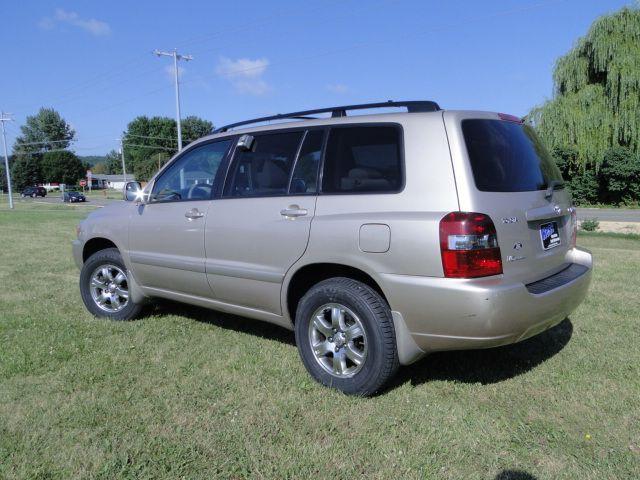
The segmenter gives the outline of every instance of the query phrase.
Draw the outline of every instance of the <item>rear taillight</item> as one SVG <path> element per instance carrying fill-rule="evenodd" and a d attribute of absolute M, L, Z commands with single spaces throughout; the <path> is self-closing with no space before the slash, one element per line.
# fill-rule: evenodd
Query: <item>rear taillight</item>
<path fill-rule="evenodd" d="M 571 240 L 570 245 L 571 249 L 576 247 L 577 239 L 578 224 L 577 217 L 577 212 L 575 207 L 571 207 L 570 209 L 571 217 Z"/>
<path fill-rule="evenodd" d="M 487 215 L 479 213 L 457 212 L 451 212 L 441 219 L 439 228 L 442 261 L 445 278 L 472 278 L 502 274 L 502 260 L 495 227 L 492 221 Z"/>

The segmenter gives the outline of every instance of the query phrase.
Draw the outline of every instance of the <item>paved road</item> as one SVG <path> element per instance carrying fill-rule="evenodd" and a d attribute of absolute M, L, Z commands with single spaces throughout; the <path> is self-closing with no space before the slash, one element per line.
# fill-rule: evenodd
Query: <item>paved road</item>
<path fill-rule="evenodd" d="M 75 203 L 72 205 L 82 205 L 98 207 L 102 207 L 108 204 L 114 202 L 121 201 L 123 200 L 118 200 L 102 198 L 92 198 L 83 203 Z M 31 198 L 15 200 L 18 201 L 37 202 L 44 203 L 61 204 L 62 202 L 60 195 L 48 195 L 43 198 L 29 199 Z"/>
<path fill-rule="evenodd" d="M 578 219 L 580 220 L 596 218 L 601 221 L 624 222 L 640 222 L 640 209 L 636 209 L 592 208 L 577 208 Z"/>

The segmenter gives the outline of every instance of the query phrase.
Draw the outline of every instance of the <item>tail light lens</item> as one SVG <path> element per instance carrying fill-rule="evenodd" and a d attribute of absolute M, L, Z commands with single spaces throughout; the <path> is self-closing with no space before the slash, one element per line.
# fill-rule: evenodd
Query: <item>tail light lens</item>
<path fill-rule="evenodd" d="M 572 229 L 570 246 L 571 248 L 575 248 L 576 247 L 577 239 L 578 223 L 577 218 L 577 211 L 575 207 L 571 207 L 570 211 L 571 213 L 571 229 Z"/>
<path fill-rule="evenodd" d="M 479 213 L 457 212 L 451 212 L 441 219 L 439 228 L 442 261 L 445 278 L 473 278 L 495 275 L 503 273 L 500 249 L 498 244 L 496 230 L 492 221 L 487 215 Z"/>

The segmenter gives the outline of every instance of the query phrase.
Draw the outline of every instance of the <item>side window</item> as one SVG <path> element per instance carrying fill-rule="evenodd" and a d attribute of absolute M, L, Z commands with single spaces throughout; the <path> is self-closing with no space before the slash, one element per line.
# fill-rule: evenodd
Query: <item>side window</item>
<path fill-rule="evenodd" d="M 257 196 L 286 195 L 291 171 L 302 138 L 303 132 L 290 132 L 286 133 L 273 133 L 260 135 L 256 134 L 251 151 L 244 151 L 236 150 L 224 193 L 224 197 L 242 197 Z"/>
<path fill-rule="evenodd" d="M 290 194 L 317 193 L 317 181 L 324 137 L 324 130 L 312 130 L 307 132 L 300 151 L 292 177 L 289 192 Z"/>
<path fill-rule="evenodd" d="M 325 157 L 322 189 L 323 193 L 350 193 L 368 192 L 381 193 L 398 191 L 402 185 L 401 144 L 399 128 L 391 126 L 360 126 L 356 127 L 334 128 L 330 131 Z"/>
<path fill-rule="evenodd" d="M 231 144 L 231 139 L 205 144 L 189 150 L 172 164 L 167 169 L 155 183 L 153 189 L 151 197 L 154 202 L 202 200 L 211 198 L 215 176 L 224 157 Z"/>

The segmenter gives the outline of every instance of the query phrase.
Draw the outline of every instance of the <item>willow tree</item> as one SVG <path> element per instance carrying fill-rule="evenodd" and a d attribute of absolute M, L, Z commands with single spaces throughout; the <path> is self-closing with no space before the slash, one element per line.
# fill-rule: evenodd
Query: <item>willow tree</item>
<path fill-rule="evenodd" d="M 598 169 L 607 151 L 612 148 L 622 146 L 637 154 L 640 150 L 640 8 L 624 8 L 618 12 L 604 16 L 595 21 L 585 37 L 580 39 L 571 51 L 557 60 L 553 76 L 554 84 L 554 97 L 544 104 L 533 109 L 528 117 L 550 147 L 556 151 L 572 152 L 572 164 L 583 171 L 588 168 Z"/>

